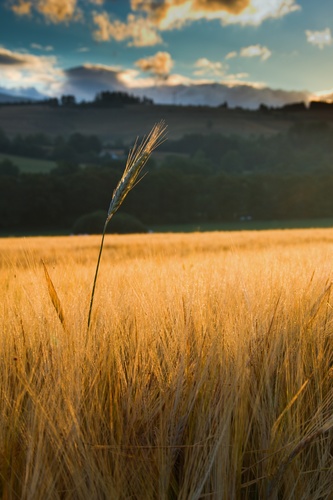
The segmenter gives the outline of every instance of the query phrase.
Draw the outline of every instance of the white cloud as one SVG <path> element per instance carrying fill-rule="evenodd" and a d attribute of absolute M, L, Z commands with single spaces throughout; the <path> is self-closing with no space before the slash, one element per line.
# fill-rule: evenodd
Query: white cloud
<path fill-rule="evenodd" d="M 271 57 L 271 51 L 266 47 L 258 44 L 256 45 L 252 45 L 241 49 L 239 55 L 242 57 L 249 58 L 256 57 L 260 57 L 262 61 L 264 61 Z"/>
<path fill-rule="evenodd" d="M 32 43 L 31 42 L 30 47 L 34 49 L 43 51 L 48 52 L 52 51 L 54 50 L 53 46 L 49 45 L 45 46 L 43 46 L 37 43 Z"/>
<path fill-rule="evenodd" d="M 237 57 L 238 54 L 237 51 L 231 51 L 233 52 L 229 52 L 225 57 L 226 61 L 227 60 Z"/>
<path fill-rule="evenodd" d="M 217 61 L 215 62 L 210 60 L 206 58 L 199 58 L 194 64 L 194 66 L 195 70 L 193 74 L 197 76 L 211 75 L 214 76 L 222 76 L 224 73 L 224 68 L 221 62 Z"/>
<path fill-rule="evenodd" d="M 2 85 L 9 88 L 18 86 L 31 87 L 35 87 L 43 93 L 52 95 L 52 93 L 63 77 L 63 72 L 57 66 L 57 59 L 53 56 L 37 56 L 29 53 L 15 52 L 0 46 L 0 61 L 1 81 Z"/>
<path fill-rule="evenodd" d="M 332 44 L 332 37 L 331 32 L 329 28 L 327 28 L 321 31 L 315 31 L 307 30 L 305 31 L 307 39 L 309 43 L 318 47 L 321 49 Z"/>

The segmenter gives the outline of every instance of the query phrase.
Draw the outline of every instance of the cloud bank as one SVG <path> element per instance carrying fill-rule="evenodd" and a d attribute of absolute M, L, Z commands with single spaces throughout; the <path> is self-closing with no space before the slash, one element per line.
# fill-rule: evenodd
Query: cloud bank
<path fill-rule="evenodd" d="M 263 104 L 270 106 L 280 106 L 287 103 L 302 101 L 307 102 L 316 96 L 307 92 L 294 92 L 272 89 L 257 82 L 241 81 L 249 76 L 243 73 L 232 75 L 227 73 L 227 66 L 218 61 L 212 61 L 206 58 L 200 58 L 193 64 L 193 71 L 201 80 L 188 78 L 171 72 L 174 62 L 169 52 L 158 52 L 152 56 L 139 59 L 135 62 L 137 69 L 125 69 L 121 67 L 95 64 L 87 64 L 62 70 L 58 67 L 57 58 L 49 55 L 37 55 L 12 51 L 0 46 L 0 69 L 2 76 L 2 86 L 6 89 L 19 89 L 20 95 L 33 94 L 34 88 L 37 93 L 51 96 L 60 96 L 64 94 L 73 94 L 80 100 L 93 100 L 98 92 L 107 90 L 128 92 L 137 96 L 146 96 L 152 98 L 156 104 L 200 105 L 217 106 L 227 101 L 230 107 L 238 106 L 254 109 Z M 208 79 L 210 74 L 214 78 L 219 77 L 219 83 L 214 83 Z M 260 50 L 255 56 L 263 57 Z"/>
<path fill-rule="evenodd" d="M 140 79 L 138 72 L 131 70 L 123 70 L 114 67 L 90 65 L 85 65 L 68 69 L 65 73 L 65 79 L 61 89 L 61 93 L 72 93 L 80 99 L 92 100 L 97 93 L 105 90 L 116 91 L 125 91 L 140 97 L 146 96 L 152 98 L 156 104 L 198 105 L 217 106 L 225 102 L 231 107 L 239 106 L 250 109 L 257 109 L 262 103 L 271 106 L 281 106 L 285 104 L 302 101 L 307 102 L 312 98 L 311 93 L 304 91 L 287 91 L 269 88 L 259 84 L 239 81 L 232 82 L 228 81 L 217 83 L 198 82 L 187 79 L 185 84 L 178 75 L 171 75 L 167 82 L 158 84 L 151 79 Z M 146 70 L 152 72 L 156 70 L 152 60 L 148 65 Z"/>
<path fill-rule="evenodd" d="M 27 88 L 36 88 L 36 91 L 44 94 L 48 94 L 52 95 L 57 89 L 63 77 L 63 73 L 57 66 L 57 58 L 53 56 L 38 56 L 31 54 L 12 51 L 0 46 L 0 62 L 1 82 L 2 86 L 9 89 L 14 88 L 20 88 L 23 86 Z"/>

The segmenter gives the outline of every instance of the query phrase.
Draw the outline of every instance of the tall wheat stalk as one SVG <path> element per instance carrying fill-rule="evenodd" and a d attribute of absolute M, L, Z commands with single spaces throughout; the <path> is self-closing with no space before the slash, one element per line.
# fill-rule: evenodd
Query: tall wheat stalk
<path fill-rule="evenodd" d="M 141 179 L 139 176 L 148 160 L 153 150 L 157 148 L 162 143 L 165 138 L 166 124 L 162 121 L 153 127 L 150 133 L 143 140 L 139 146 L 137 140 L 129 154 L 123 174 L 112 196 L 103 230 L 92 290 L 88 316 L 88 330 L 90 326 L 92 310 L 98 274 L 106 231 L 108 224 L 113 216 L 120 207 L 127 195 Z"/>

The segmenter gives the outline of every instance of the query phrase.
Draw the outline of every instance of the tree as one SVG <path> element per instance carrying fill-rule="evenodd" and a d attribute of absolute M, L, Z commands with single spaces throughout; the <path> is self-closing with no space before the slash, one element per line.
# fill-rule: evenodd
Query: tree
<path fill-rule="evenodd" d="M 76 106 L 76 99 L 74 95 L 62 95 L 61 98 L 61 105 L 64 107 L 72 107 Z"/>

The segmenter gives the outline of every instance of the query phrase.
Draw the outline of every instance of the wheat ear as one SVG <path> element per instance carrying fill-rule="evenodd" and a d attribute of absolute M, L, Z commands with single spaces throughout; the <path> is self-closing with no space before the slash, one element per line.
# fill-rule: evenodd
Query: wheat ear
<path fill-rule="evenodd" d="M 130 190 L 141 180 L 140 175 L 153 150 L 157 148 L 165 139 L 166 125 L 162 120 L 160 123 L 156 124 L 146 138 L 145 137 L 140 145 L 136 141 L 129 154 L 123 174 L 112 196 L 103 230 L 94 279 L 91 296 L 88 317 L 88 330 L 91 322 L 91 316 L 98 273 L 107 226 L 111 219 L 123 202 Z"/>
<path fill-rule="evenodd" d="M 64 329 L 65 329 L 65 318 L 61 304 L 60 300 L 57 293 L 51 278 L 48 272 L 46 265 L 42 259 L 41 262 L 43 266 L 43 267 L 47 285 L 50 298 L 60 321 Z"/>

